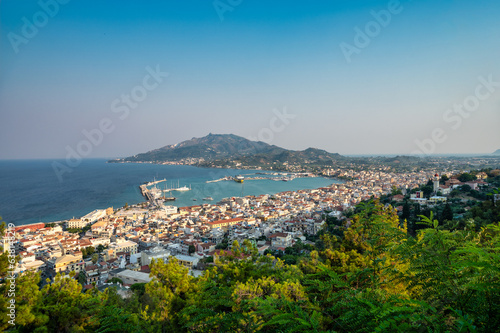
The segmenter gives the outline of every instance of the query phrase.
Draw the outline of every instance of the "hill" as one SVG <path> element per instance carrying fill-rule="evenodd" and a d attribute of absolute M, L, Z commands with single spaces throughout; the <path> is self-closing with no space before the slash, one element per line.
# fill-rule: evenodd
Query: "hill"
<path fill-rule="evenodd" d="M 305 163 L 323 163 L 342 158 L 339 154 L 330 153 L 324 150 L 313 148 L 309 148 L 302 151 L 295 151 L 268 144 L 260 141 L 252 141 L 233 134 L 210 134 L 201 138 L 193 138 L 174 145 L 169 145 L 144 153 L 122 159 L 113 160 L 109 162 L 154 162 L 158 163 L 167 162 L 180 162 L 189 160 L 198 162 L 219 164 L 223 163 L 236 162 L 245 165 L 258 165 L 276 162 L 283 163 L 287 162 L 300 164 Z"/>
<path fill-rule="evenodd" d="M 500 149 L 496 150 L 494 153 L 493 151 L 493 155 L 500 155 Z"/>

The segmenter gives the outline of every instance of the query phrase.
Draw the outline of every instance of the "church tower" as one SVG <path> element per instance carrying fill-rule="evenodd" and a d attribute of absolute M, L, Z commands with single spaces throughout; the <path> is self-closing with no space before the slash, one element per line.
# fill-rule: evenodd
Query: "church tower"
<path fill-rule="evenodd" d="M 439 190 L 439 175 L 436 173 L 433 180 L 433 190 L 436 194 Z"/>

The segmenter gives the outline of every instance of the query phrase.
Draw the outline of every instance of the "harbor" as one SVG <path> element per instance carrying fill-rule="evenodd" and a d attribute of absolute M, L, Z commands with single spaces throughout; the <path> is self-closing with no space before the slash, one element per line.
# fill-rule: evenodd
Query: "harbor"
<path fill-rule="evenodd" d="M 4 198 L 5 205 L 3 209 L 2 216 L 5 221 L 11 221 L 17 225 L 42 222 L 61 221 L 84 215 L 95 208 L 119 207 L 151 201 L 152 193 L 148 193 L 153 186 L 163 190 L 168 183 L 169 189 L 171 184 L 190 187 L 191 191 L 164 192 L 159 196 L 165 198 L 164 204 L 170 204 L 180 207 L 211 202 L 202 199 L 212 197 L 214 202 L 219 202 L 222 198 L 249 195 L 271 194 L 286 191 L 315 188 L 331 185 L 333 180 L 320 177 L 298 178 L 288 182 L 265 179 L 253 179 L 257 177 L 275 177 L 271 173 L 260 170 L 217 169 L 199 168 L 188 166 L 144 164 L 112 164 L 103 159 L 85 160 L 79 167 L 79 177 L 68 177 L 62 187 L 58 182 L 50 182 L 53 173 L 52 169 L 45 169 L 43 161 L 29 163 L 37 167 L 37 172 L 27 178 L 28 186 L 20 190 L 7 180 L 26 176 L 21 171 L 26 162 L 9 162 L 12 167 L 4 172 L 6 176 Z M 238 175 L 245 176 L 244 184 L 237 183 L 230 178 Z M 225 177 L 230 181 L 212 182 Z M 149 185 L 152 181 L 158 183 Z M 141 185 L 146 185 L 147 190 Z"/>

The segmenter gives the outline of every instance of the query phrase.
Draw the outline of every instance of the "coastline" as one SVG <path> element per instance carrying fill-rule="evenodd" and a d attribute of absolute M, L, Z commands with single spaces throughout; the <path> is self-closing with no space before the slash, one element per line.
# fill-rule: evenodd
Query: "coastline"
<path fill-rule="evenodd" d="M 6 223 L 12 223 L 18 226 L 42 222 L 43 223 L 63 222 L 74 217 L 82 216 L 95 209 L 104 209 L 108 207 L 122 207 L 127 203 L 131 205 L 143 203 L 144 199 L 139 190 L 139 185 L 152 180 L 168 178 L 168 183 L 180 181 L 182 185 L 192 185 L 192 190 L 180 193 L 179 199 L 172 203 L 178 207 L 201 204 L 204 197 L 213 197 L 215 203 L 226 197 L 240 197 L 243 187 L 244 191 L 243 195 L 275 194 L 283 191 L 303 189 L 313 189 L 340 181 L 330 177 L 302 178 L 287 182 L 264 180 L 247 181 L 243 186 L 235 182 L 205 183 L 209 181 L 227 176 L 235 176 L 242 173 L 242 169 L 231 169 L 213 168 L 190 165 L 165 165 L 146 163 L 106 163 L 109 159 L 87 159 L 60 184 L 50 168 L 50 160 L 36 161 L 32 160 L 9 162 L 3 166 L 4 190 L 0 198 L 5 203 L 0 214 Z M 250 173 L 264 172 L 262 170 L 251 170 Z M 191 199 L 198 198 L 197 202 Z"/>

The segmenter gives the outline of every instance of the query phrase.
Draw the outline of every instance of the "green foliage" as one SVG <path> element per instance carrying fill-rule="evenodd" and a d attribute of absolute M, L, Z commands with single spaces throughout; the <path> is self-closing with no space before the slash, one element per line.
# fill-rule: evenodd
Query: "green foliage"
<path fill-rule="evenodd" d="M 399 189 L 395 186 L 393 185 L 391 189 L 391 195 L 395 195 L 402 194 L 402 193 L 401 189 Z"/>
<path fill-rule="evenodd" d="M 99 254 L 103 252 L 105 248 L 105 246 L 101 244 L 99 244 L 96 249 L 97 253 L 99 253 Z"/>
<path fill-rule="evenodd" d="M 452 221 L 454 216 L 453 213 L 453 212 L 449 203 L 446 203 L 446 204 L 441 215 L 441 223 L 443 223 L 446 221 Z"/>
<path fill-rule="evenodd" d="M 106 282 L 110 283 L 123 285 L 123 281 L 120 278 L 114 277 L 110 279 Z"/>
<path fill-rule="evenodd" d="M 432 194 L 434 190 L 433 186 L 429 185 L 426 185 L 421 188 L 422 193 L 423 191 L 424 197 L 429 198 L 431 194 Z"/>
<path fill-rule="evenodd" d="M 462 173 L 462 174 L 458 176 L 458 180 L 462 182 L 467 182 L 475 180 L 476 178 L 475 176 L 469 173 Z"/>

